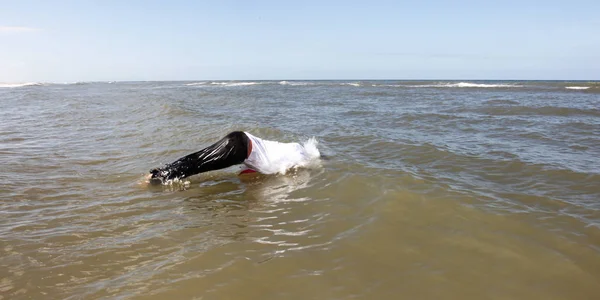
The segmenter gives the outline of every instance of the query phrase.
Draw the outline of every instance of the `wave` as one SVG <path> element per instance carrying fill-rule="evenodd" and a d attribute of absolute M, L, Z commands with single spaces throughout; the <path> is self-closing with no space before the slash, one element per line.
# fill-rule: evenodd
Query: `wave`
<path fill-rule="evenodd" d="M 591 87 L 581 86 L 569 86 L 565 87 L 566 89 L 581 90 L 585 90 L 590 88 Z"/>
<path fill-rule="evenodd" d="M 389 84 L 373 84 L 370 86 L 375 87 L 401 87 L 405 86 L 406 88 L 406 85 Z"/>
<path fill-rule="evenodd" d="M 210 82 L 211 85 L 217 85 L 221 86 L 230 87 L 247 86 L 256 85 L 262 84 L 259 82 Z"/>
<path fill-rule="evenodd" d="M 45 84 L 38 82 L 29 82 L 25 83 L 0 83 L 0 88 L 13 88 L 29 86 L 42 86 Z"/>
<path fill-rule="evenodd" d="M 285 81 L 281 81 L 277 83 L 281 85 L 298 86 L 304 86 L 311 85 L 311 83 L 305 82 L 295 82 Z"/>
<path fill-rule="evenodd" d="M 187 86 L 197 86 L 204 85 L 207 83 L 205 82 L 193 82 L 195 83 L 190 83 L 184 84 Z"/>
<path fill-rule="evenodd" d="M 65 85 L 85 85 L 93 83 L 115 83 L 114 81 L 110 82 L 92 82 L 82 81 L 78 81 L 76 82 L 37 82 L 15 83 L 0 83 L 0 88 L 15 88 L 19 87 L 36 86 L 44 86 Z"/>
<path fill-rule="evenodd" d="M 333 86 L 350 86 L 359 87 L 364 85 L 358 82 L 346 82 L 316 81 L 312 82 L 300 81 L 287 81 L 283 80 L 285 81 L 279 81 L 278 83 L 279 85 L 300 86 Z"/>
<path fill-rule="evenodd" d="M 411 85 L 407 84 L 373 84 L 372 87 L 381 87 L 412 88 L 514 88 L 523 87 L 522 85 L 502 83 L 482 83 L 460 82 L 455 83 L 451 82 L 436 82 L 438 83 L 416 84 Z"/>
<path fill-rule="evenodd" d="M 406 87 L 421 88 L 510 88 L 523 87 L 522 85 L 510 84 L 487 84 L 481 83 L 461 82 L 456 83 L 438 83 L 434 84 L 416 85 L 409 85 Z"/>
<path fill-rule="evenodd" d="M 87 85 L 97 83 L 106 83 L 104 82 L 100 82 L 84 81 L 76 81 L 78 82 L 62 83 L 65 85 Z M 58 84 L 57 82 L 56 84 Z"/>
<path fill-rule="evenodd" d="M 81 85 L 100 84 L 112 84 L 119 83 L 116 81 L 76 81 L 74 82 L 51 82 L 42 84 L 45 86 L 56 85 Z"/>

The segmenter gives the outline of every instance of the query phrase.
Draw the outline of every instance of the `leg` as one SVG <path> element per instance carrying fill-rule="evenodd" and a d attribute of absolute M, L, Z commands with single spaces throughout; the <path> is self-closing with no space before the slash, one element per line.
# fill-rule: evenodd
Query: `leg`
<path fill-rule="evenodd" d="M 216 143 L 204 149 L 181 158 L 180 159 L 161 168 L 154 169 L 150 171 L 152 179 L 160 179 L 161 181 L 178 178 L 182 178 L 204 172 L 226 168 L 234 165 L 243 163 L 248 155 L 249 140 L 245 133 L 238 131 L 231 133 Z"/>

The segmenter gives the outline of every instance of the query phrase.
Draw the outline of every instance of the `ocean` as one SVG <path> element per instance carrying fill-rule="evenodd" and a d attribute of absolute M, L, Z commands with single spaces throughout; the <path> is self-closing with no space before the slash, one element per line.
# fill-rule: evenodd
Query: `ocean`
<path fill-rule="evenodd" d="M 507 299 L 600 299 L 600 82 L 568 81 L 354 81 L 198 81 L 176 82 L 99 82 L 0 84 L 0 299 Z M 185 185 L 146 186 L 142 179 L 150 170 L 207 146 L 234 130 L 244 130 L 264 139 L 300 143 L 314 136 L 325 159 L 309 168 L 291 170 L 285 175 L 238 176 L 238 166 L 190 177 Z"/>

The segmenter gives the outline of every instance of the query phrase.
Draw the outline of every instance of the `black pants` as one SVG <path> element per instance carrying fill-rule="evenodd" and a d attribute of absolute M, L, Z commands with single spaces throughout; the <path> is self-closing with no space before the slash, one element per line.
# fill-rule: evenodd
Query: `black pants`
<path fill-rule="evenodd" d="M 168 164 L 164 167 L 151 170 L 151 178 L 160 180 L 162 182 L 169 179 L 182 178 L 204 172 L 226 168 L 234 165 L 243 163 L 249 154 L 248 151 L 250 141 L 244 132 L 238 131 L 230 133 L 222 139 L 214 144 L 199 151 L 183 157 L 172 163 Z"/>

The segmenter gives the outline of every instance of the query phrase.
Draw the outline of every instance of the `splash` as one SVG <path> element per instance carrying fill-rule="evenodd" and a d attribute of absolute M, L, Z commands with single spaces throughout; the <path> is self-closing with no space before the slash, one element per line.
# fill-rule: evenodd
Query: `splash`
<path fill-rule="evenodd" d="M 302 144 L 310 160 L 314 160 L 320 158 L 320 152 L 317 147 L 318 145 L 318 140 L 314 137 L 309 138 L 306 142 Z"/>
<path fill-rule="evenodd" d="M 303 158 L 296 162 L 292 167 L 284 168 L 286 169 L 278 173 L 285 174 L 290 170 L 295 170 L 299 168 L 316 168 L 321 167 L 321 163 L 320 159 L 321 155 L 318 149 L 318 140 L 314 137 L 312 137 L 302 144 L 303 150 Z"/>
<path fill-rule="evenodd" d="M 189 180 L 177 178 L 167 180 L 163 180 L 156 178 L 151 178 L 151 174 L 147 174 L 138 180 L 138 186 L 161 186 L 168 187 L 172 189 L 185 189 L 189 188 L 191 182 Z"/>

